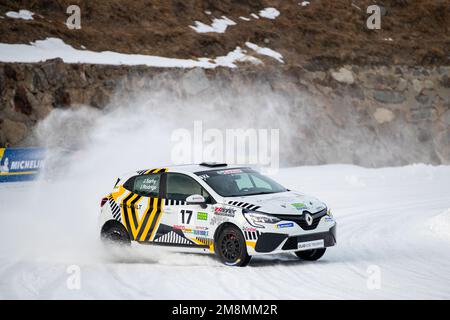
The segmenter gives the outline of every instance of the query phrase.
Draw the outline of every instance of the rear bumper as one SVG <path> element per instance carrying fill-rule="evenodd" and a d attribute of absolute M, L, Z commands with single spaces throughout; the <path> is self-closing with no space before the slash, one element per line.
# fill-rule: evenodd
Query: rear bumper
<path fill-rule="evenodd" d="M 326 232 L 313 233 L 296 236 L 289 236 L 285 234 L 273 233 L 262 233 L 259 237 L 256 243 L 255 248 L 255 253 L 276 253 L 286 251 L 296 251 L 298 248 L 298 242 L 304 242 L 318 240 L 324 240 L 324 246 L 327 247 L 334 246 L 336 243 L 336 224 Z"/>

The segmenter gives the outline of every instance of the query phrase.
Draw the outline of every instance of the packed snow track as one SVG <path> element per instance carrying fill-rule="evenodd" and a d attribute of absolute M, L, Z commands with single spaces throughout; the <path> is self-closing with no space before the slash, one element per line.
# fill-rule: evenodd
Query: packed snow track
<path fill-rule="evenodd" d="M 0 185 L 0 224 L 2 228 L 0 252 L 0 298 L 5 299 L 93 299 L 285 299 L 450 299 L 450 166 L 414 165 L 398 168 L 367 169 L 345 164 L 281 169 L 274 178 L 287 187 L 318 197 L 329 205 L 338 223 L 338 245 L 328 249 L 324 257 L 316 262 L 299 261 L 293 254 L 255 257 L 247 268 L 225 267 L 214 256 L 198 254 L 183 254 L 152 246 L 135 246 L 125 252 L 109 255 L 99 243 L 96 222 L 102 190 L 96 190 L 77 181 L 44 181 L 26 184 Z"/>

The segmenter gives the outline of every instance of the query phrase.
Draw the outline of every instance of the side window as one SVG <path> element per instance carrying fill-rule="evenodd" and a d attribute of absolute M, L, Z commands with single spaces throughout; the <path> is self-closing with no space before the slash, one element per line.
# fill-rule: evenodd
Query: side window
<path fill-rule="evenodd" d="M 167 173 L 167 183 L 166 192 L 167 198 L 171 200 L 186 201 L 186 198 L 193 194 L 197 194 L 201 195 L 205 197 L 207 203 L 211 203 L 211 197 L 205 189 L 196 181 L 187 175 L 175 173 Z"/>
<path fill-rule="evenodd" d="M 160 178 L 160 174 L 152 174 L 150 175 L 145 175 L 139 176 L 135 179 L 133 192 L 142 196 L 153 197 L 158 197 L 159 193 Z"/>
<path fill-rule="evenodd" d="M 145 175 L 135 176 L 129 179 L 124 185 L 125 188 L 141 196 L 152 197 L 159 197 L 160 174 L 151 174 L 149 175 Z"/>

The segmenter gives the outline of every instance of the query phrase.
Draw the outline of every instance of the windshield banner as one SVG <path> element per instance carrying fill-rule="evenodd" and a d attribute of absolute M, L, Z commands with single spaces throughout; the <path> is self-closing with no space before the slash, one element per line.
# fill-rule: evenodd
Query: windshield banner
<path fill-rule="evenodd" d="M 44 166 L 45 148 L 0 148 L 0 183 L 5 182 L 26 181 L 35 179 L 38 173 Z"/>

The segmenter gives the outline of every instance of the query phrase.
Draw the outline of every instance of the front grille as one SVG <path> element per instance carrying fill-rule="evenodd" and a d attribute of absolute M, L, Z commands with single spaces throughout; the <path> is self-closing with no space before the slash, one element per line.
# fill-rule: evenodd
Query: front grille
<path fill-rule="evenodd" d="M 292 221 L 299 225 L 303 230 L 312 230 L 316 228 L 319 223 L 321 218 L 327 214 L 327 208 L 323 209 L 323 210 L 316 213 L 312 214 L 307 211 L 304 211 L 304 213 L 300 215 L 294 215 L 278 214 L 274 214 L 272 215 L 282 220 L 288 221 Z M 309 213 L 313 218 L 313 221 L 311 225 L 308 225 L 306 220 L 305 217 L 305 213 Z"/>

